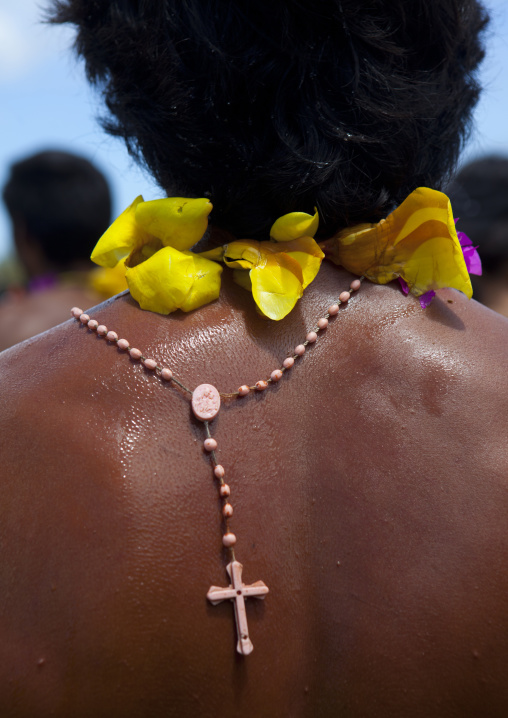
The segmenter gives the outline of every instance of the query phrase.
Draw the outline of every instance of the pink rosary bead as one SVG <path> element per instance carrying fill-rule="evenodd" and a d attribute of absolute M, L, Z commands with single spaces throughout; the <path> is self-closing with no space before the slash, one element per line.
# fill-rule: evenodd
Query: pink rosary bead
<path fill-rule="evenodd" d="M 209 452 L 214 451 L 216 450 L 218 445 L 216 440 L 212 438 L 206 438 L 203 444 L 205 449 L 205 450 Z"/>
<path fill-rule="evenodd" d="M 294 358 L 292 357 L 287 357 L 283 362 L 283 367 L 287 369 L 291 368 L 294 364 Z"/>
<path fill-rule="evenodd" d="M 106 326 L 104 325 L 99 325 L 97 328 L 97 334 L 101 336 L 106 336 L 108 331 Z"/>
<path fill-rule="evenodd" d="M 329 315 L 333 316 L 337 314 L 339 311 L 339 305 L 335 303 L 329 307 L 327 311 Z"/>
<path fill-rule="evenodd" d="M 328 326 L 328 319 L 323 317 L 318 320 L 317 324 L 320 330 L 321 329 L 322 330 L 327 328 Z"/>
<path fill-rule="evenodd" d="M 73 307 L 71 310 L 71 315 L 78 320 L 82 313 L 83 315 L 83 310 L 77 307 Z"/>
<path fill-rule="evenodd" d="M 129 353 L 132 359 L 138 360 L 141 358 L 142 354 L 142 353 L 139 349 L 135 348 L 131 348 L 129 351 Z"/>
<path fill-rule="evenodd" d="M 227 497 L 229 497 L 231 492 L 230 489 L 229 485 L 225 484 L 223 484 L 220 488 L 220 496 L 224 498 Z"/>
<path fill-rule="evenodd" d="M 229 548 L 236 544 L 237 539 L 235 534 L 230 532 L 229 532 L 225 534 L 224 533 L 222 540 L 224 546 L 228 548 Z"/>
<path fill-rule="evenodd" d="M 339 301 L 343 303 L 346 303 L 350 298 L 350 293 L 346 291 L 343 291 L 339 296 Z"/>
<path fill-rule="evenodd" d="M 277 382 L 282 378 L 283 374 L 281 370 L 277 369 L 271 372 L 270 378 L 271 378 L 273 382 Z"/>
<path fill-rule="evenodd" d="M 355 291 L 359 290 L 361 286 L 361 281 L 358 279 L 354 279 L 350 284 L 350 286 L 351 290 Z"/>
<path fill-rule="evenodd" d="M 247 385 L 243 385 L 239 387 L 238 392 L 239 396 L 245 396 L 249 394 L 250 393 L 250 389 Z"/>
<path fill-rule="evenodd" d="M 256 382 L 255 386 L 256 390 L 261 391 L 265 390 L 268 386 L 268 384 L 266 381 L 262 380 Z"/>
<path fill-rule="evenodd" d="M 306 349 L 304 345 L 302 344 L 300 344 L 296 346 L 294 350 L 295 355 L 301 356 L 305 353 Z"/>
<path fill-rule="evenodd" d="M 80 322 L 84 324 L 87 324 L 90 319 L 89 315 L 85 314 L 87 313 L 82 313 L 79 318 Z"/>
<path fill-rule="evenodd" d="M 227 503 L 223 506 L 222 513 L 225 518 L 230 518 L 233 514 L 233 508 L 231 504 Z"/>
<path fill-rule="evenodd" d="M 225 471 L 222 465 L 216 465 L 214 469 L 214 474 L 216 478 L 222 479 L 225 475 Z"/>
<path fill-rule="evenodd" d="M 148 358 L 143 360 L 143 364 L 147 369 L 151 370 L 155 370 L 157 366 L 157 362 L 152 359 Z"/>
<path fill-rule="evenodd" d="M 169 368 L 163 367 L 160 373 L 161 378 L 166 381 L 170 381 L 172 379 L 173 375 L 172 371 Z"/>
<path fill-rule="evenodd" d="M 309 343 L 314 343 L 317 339 L 317 333 L 313 331 L 312 331 L 307 334 L 306 339 Z"/>
<path fill-rule="evenodd" d="M 90 319 L 88 323 L 88 327 L 90 330 L 94 330 L 97 329 L 98 325 L 98 323 L 96 320 Z"/>
<path fill-rule="evenodd" d="M 118 348 L 123 351 L 127 350 L 129 348 L 129 344 L 128 340 L 121 338 L 123 339 L 119 339 L 117 343 Z"/>
<path fill-rule="evenodd" d="M 116 332 L 112 331 L 108 331 L 107 335 L 106 336 L 107 340 L 111 342 L 117 342 L 118 340 L 118 335 Z"/>

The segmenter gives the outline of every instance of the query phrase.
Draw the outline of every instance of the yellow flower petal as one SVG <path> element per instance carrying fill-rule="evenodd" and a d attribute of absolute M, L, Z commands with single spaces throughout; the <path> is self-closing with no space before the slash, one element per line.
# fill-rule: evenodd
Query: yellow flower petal
<path fill-rule="evenodd" d="M 151 238 L 149 234 L 138 226 L 135 219 L 136 208 L 143 203 L 143 198 L 140 194 L 132 203 L 112 224 L 100 238 L 91 255 L 92 261 L 101 266 L 113 268 L 136 248 L 142 245 Z"/>
<path fill-rule="evenodd" d="M 138 247 L 137 246 L 125 260 L 126 267 L 131 268 L 147 260 L 163 247 L 160 239 L 150 236 L 147 242 Z"/>
<path fill-rule="evenodd" d="M 266 243 L 259 242 L 254 240 L 237 240 L 224 246 L 224 255 L 223 259 L 227 266 L 234 269 L 250 269 L 258 264 L 262 259 L 261 245 Z"/>
<path fill-rule="evenodd" d="M 250 272 L 250 277 L 252 284 L 253 297 L 263 314 L 272 319 L 279 320 L 285 317 L 293 308 L 303 293 L 302 274 L 300 266 L 296 260 L 282 252 L 275 253 L 267 252 L 264 257 L 264 262 L 253 268 Z"/>
<path fill-rule="evenodd" d="M 308 282 L 314 278 L 322 258 L 324 255 L 312 238 L 307 237 L 280 245 L 273 242 L 259 242 L 252 240 L 239 240 L 226 245 L 224 255 L 224 263 L 236 270 L 235 281 L 245 288 L 251 288 L 255 301 L 264 315 L 276 320 L 281 319 L 289 313 L 303 293 L 304 273 Z M 242 275 L 245 269 L 251 269 L 249 276 L 251 287 Z M 305 250 L 308 250 L 308 257 L 303 257 Z M 290 249 L 289 253 L 285 251 L 286 247 Z"/>
<path fill-rule="evenodd" d="M 305 289 L 314 279 L 319 271 L 324 254 L 312 237 L 301 237 L 300 238 L 283 244 L 280 248 L 299 263 L 302 270 L 303 280 L 303 289 Z"/>
<path fill-rule="evenodd" d="M 301 212 L 294 212 L 284 215 L 276 220 L 270 231 L 270 237 L 279 242 L 285 242 L 293 240 L 303 236 L 314 237 L 319 225 L 319 215 L 316 209 L 314 216 Z"/>
<path fill-rule="evenodd" d="M 90 272 L 89 279 L 89 284 L 93 290 L 107 298 L 111 297 L 127 289 L 128 287 L 125 275 L 126 272 L 125 261 L 121 261 L 113 268 L 107 268 L 97 267 Z"/>
<path fill-rule="evenodd" d="M 222 245 L 213 249 L 203 252 L 197 253 L 197 256 L 199 256 L 216 261 L 222 261 L 224 256 L 224 248 Z"/>
<path fill-rule="evenodd" d="M 212 208 L 211 202 L 205 198 L 194 199 L 186 198 L 172 197 L 144 202 L 137 206 L 135 215 L 137 223 L 142 229 L 160 239 L 165 246 L 171 246 L 181 251 L 188 249 L 201 239 L 208 226 L 208 216 Z"/>
<path fill-rule="evenodd" d="M 220 276 L 223 268 L 219 264 L 189 252 L 184 252 L 183 254 L 189 255 L 193 258 L 192 277 L 193 281 L 190 290 L 180 308 L 183 312 L 189 312 L 203 305 L 215 300 L 219 297 L 221 282 Z"/>
<path fill-rule="evenodd" d="M 465 293 L 469 299 L 472 295 L 472 288 L 462 251 L 456 232 L 450 202 L 446 194 L 427 188 L 418 188 L 386 219 L 375 225 L 361 225 L 345 230 L 331 240 L 321 244 L 330 252 L 330 259 L 352 273 L 365 276 L 375 283 L 385 284 L 400 276 L 405 280 L 414 296 L 420 296 L 428 291 L 446 287 L 455 288 Z"/>
<path fill-rule="evenodd" d="M 180 308 L 184 311 L 189 311 L 217 298 L 220 290 L 220 274 L 223 268 L 214 262 L 198 257 L 190 252 L 183 253 L 171 247 L 164 247 L 147 260 L 132 268 L 127 269 L 126 276 L 130 291 L 133 297 L 139 304 L 141 308 L 162 314 L 168 314 Z"/>
<path fill-rule="evenodd" d="M 252 283 L 250 277 L 250 272 L 245 270 L 239 269 L 233 269 L 233 279 L 236 284 L 248 291 L 252 293 Z"/>

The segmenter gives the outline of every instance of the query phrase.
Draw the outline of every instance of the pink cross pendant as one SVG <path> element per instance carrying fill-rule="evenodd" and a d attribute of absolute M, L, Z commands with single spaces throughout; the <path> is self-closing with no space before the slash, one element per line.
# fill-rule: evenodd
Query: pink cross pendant
<path fill-rule="evenodd" d="M 253 597 L 263 599 L 269 591 L 268 587 L 262 581 L 258 581 L 251 585 L 245 585 L 242 581 L 242 574 L 243 566 L 237 561 L 233 561 L 228 564 L 226 568 L 231 580 L 231 585 L 227 588 L 211 586 L 207 594 L 207 598 L 214 606 L 227 599 L 234 600 L 235 619 L 238 637 L 237 650 L 241 655 L 247 655 L 251 653 L 253 649 L 253 645 L 249 637 L 247 619 L 245 605 L 245 598 Z"/>

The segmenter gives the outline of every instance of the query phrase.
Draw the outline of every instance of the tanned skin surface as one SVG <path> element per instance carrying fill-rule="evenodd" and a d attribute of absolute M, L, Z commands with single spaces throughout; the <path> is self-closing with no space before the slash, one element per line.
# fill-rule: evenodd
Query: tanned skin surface
<path fill-rule="evenodd" d="M 89 306 L 98 302 L 102 299 L 96 292 L 84 287 L 74 286 L 56 285 L 43 291 L 30 293 L 19 296 L 2 297 L 0 304 L 0 351 L 35 335 L 47 330 L 64 321 L 70 299 L 72 305 Z"/>
<path fill-rule="evenodd" d="M 430 718 L 505 718 L 508 713 L 508 448 L 508 321 L 454 291 L 442 291 L 426 311 L 394 285 L 382 287 L 366 283 L 283 380 L 263 393 L 226 402 L 212 428 L 232 492 L 237 549 L 247 584 L 262 579 L 271 591 L 264 601 L 248 600 L 247 613 L 254 652 L 245 658 L 236 654 L 232 604 L 210 605 L 205 596 L 211 584 L 227 586 L 219 504 L 208 457 L 202 452 L 203 428 L 191 415 L 189 399 L 73 320 L 1 354 L 0 641 L 0 715 L 6 718 L 164 718 L 393 717 Z M 140 310 L 128 295 L 104 303 L 89 313 L 149 356 L 164 362 L 190 388 L 206 381 L 227 392 L 270 375 L 352 277 L 326 263 L 291 315 L 278 324 L 258 317 L 251 297 L 225 276 L 220 300 L 193 313 L 163 317 Z"/>

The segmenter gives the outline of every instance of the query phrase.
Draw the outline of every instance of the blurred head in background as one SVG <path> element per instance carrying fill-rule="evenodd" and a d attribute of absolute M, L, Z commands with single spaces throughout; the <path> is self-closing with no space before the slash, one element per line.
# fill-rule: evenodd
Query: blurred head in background
<path fill-rule="evenodd" d="M 30 280 L 49 274 L 90 269 L 92 265 L 89 258 L 94 245 L 110 223 L 111 209 L 111 198 L 108 184 L 103 174 L 86 159 L 67 152 L 51 150 L 38 153 L 12 164 L 10 176 L 3 190 L 3 198 L 12 220 L 15 246 L 19 257 Z"/>
<path fill-rule="evenodd" d="M 54 326 L 67 319 L 69 308 L 74 305 L 92 306 L 126 287 L 124 273 L 95 268 L 89 257 L 97 241 L 110 224 L 111 202 L 109 186 L 103 174 L 86 159 L 67 152 L 48 150 L 25 158 L 12 165 L 9 178 L 3 190 L 3 198 L 12 220 L 15 248 L 27 280 L 26 289 L 15 285 L 9 287 L 2 296 L 0 304 L 0 351 L 8 347 Z"/>
<path fill-rule="evenodd" d="M 483 275 L 478 277 L 473 276 L 472 281 L 474 292 L 474 298 L 502 314 L 508 317 L 508 157 L 489 156 L 474 161 L 464 166 L 457 175 L 447 191 L 450 197 L 455 217 L 459 217 L 458 229 L 466 233 L 478 249 L 482 261 Z"/>

